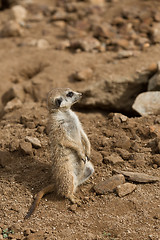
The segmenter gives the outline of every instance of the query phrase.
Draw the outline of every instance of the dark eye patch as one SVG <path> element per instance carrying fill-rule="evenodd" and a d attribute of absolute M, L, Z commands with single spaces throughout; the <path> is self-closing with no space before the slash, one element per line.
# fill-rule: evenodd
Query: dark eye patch
<path fill-rule="evenodd" d="M 62 98 L 56 98 L 55 101 L 56 106 L 59 107 L 60 107 L 61 104 L 63 100 Z"/>
<path fill-rule="evenodd" d="M 68 97 L 72 97 L 74 94 L 74 93 L 70 91 L 71 92 L 68 92 L 66 96 Z"/>

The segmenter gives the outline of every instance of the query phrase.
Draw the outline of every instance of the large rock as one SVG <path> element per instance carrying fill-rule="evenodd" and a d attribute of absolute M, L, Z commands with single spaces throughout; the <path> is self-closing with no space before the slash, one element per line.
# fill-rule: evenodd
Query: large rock
<path fill-rule="evenodd" d="M 148 91 L 160 91 L 160 62 L 158 62 L 157 65 L 157 73 L 153 75 L 154 76 L 150 78 L 148 86 Z"/>
<path fill-rule="evenodd" d="M 143 74 L 139 72 L 136 76 L 130 77 L 123 77 L 115 75 L 111 75 L 111 76 L 108 75 L 103 72 L 101 76 L 97 77 L 96 81 L 93 82 L 93 81 L 84 88 L 79 90 L 83 93 L 83 97 L 79 105 L 79 106 L 84 108 L 85 107 L 91 108 L 111 110 L 119 111 L 123 110 L 124 111 L 129 111 L 131 110 L 134 99 L 139 93 L 143 91 L 144 87 L 146 87 L 148 82 L 148 73 Z"/>
<path fill-rule="evenodd" d="M 137 111 L 140 115 L 144 116 L 151 115 L 156 115 L 160 114 L 160 91 L 155 91 L 151 92 L 145 92 L 138 95 L 132 107 L 135 111 Z"/>
<path fill-rule="evenodd" d="M 5 105 L 14 98 L 17 98 L 21 100 L 21 102 L 23 102 L 25 98 L 25 94 L 23 88 L 24 87 L 20 84 L 14 84 L 11 88 L 2 95 L 2 103 Z"/>

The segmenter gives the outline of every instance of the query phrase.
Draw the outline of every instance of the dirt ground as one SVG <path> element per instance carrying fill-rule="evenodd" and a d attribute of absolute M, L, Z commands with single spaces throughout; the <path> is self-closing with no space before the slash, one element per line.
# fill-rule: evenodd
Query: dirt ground
<path fill-rule="evenodd" d="M 146 0 L 98 1 L 42 1 L 35 0 L 34 4 L 24 5 L 28 12 L 25 23 L 20 23 L 23 33 L 18 36 L 0 37 L 0 95 L 1 99 L 0 108 L 0 213 L 0 239 L 47 240 L 57 239 L 76 240 L 82 239 L 89 240 L 99 240 L 103 239 L 110 240 L 160 240 L 160 182 L 148 183 L 136 183 L 136 189 L 131 193 L 123 197 L 119 197 L 116 192 L 108 193 L 100 195 L 94 191 L 94 186 L 112 176 L 114 170 L 123 170 L 144 173 L 154 176 L 160 176 L 160 132 L 159 128 L 160 116 L 151 116 L 141 117 L 131 111 L 126 113 L 127 117 L 108 111 L 97 109 L 74 108 L 91 142 L 92 150 L 91 160 L 95 168 L 95 173 L 86 183 L 79 187 L 76 195 L 81 201 L 80 205 L 72 205 L 67 199 L 59 199 L 52 193 L 45 196 L 41 201 L 35 214 L 29 220 L 23 220 L 31 204 L 35 194 L 50 182 L 51 174 L 51 164 L 48 140 L 48 135 L 46 126 L 48 113 L 46 105 L 46 97 L 49 90 L 56 87 L 69 87 L 80 92 L 88 84 L 92 84 L 92 79 L 81 81 L 71 81 L 70 76 L 77 71 L 88 67 L 93 69 L 94 79 L 97 74 L 103 71 L 108 74 L 114 72 L 118 75 L 129 76 L 133 74 L 138 70 L 160 60 L 159 54 L 160 50 L 160 45 L 150 40 L 149 46 L 144 42 L 140 45 L 136 45 L 131 49 L 135 54 L 132 58 L 116 59 L 118 50 L 127 48 L 122 44 L 108 44 L 107 51 L 102 48 L 93 51 L 73 50 L 64 46 L 64 42 L 73 32 L 66 35 L 65 24 L 71 23 L 61 15 L 58 21 L 53 20 L 55 7 L 66 12 L 65 3 L 74 4 L 67 7 L 70 17 L 74 21 L 76 19 L 73 5 L 78 3 L 78 14 L 83 20 L 85 9 L 91 12 L 89 21 L 97 22 L 100 17 L 109 22 L 119 16 L 122 10 L 131 8 L 130 13 L 134 9 L 139 9 L 139 14 L 146 8 L 145 15 L 151 8 L 152 12 L 159 10 L 159 1 Z M 0 11 L 0 28 L 2 29 L 5 23 L 9 21 L 11 16 L 11 8 L 6 8 Z M 31 136 L 39 139 L 41 146 L 27 149 L 25 140 L 26 136 Z M 79 22 L 76 26 L 81 35 L 83 31 L 90 33 L 86 22 Z M 13 99 L 19 99 L 18 105 L 10 109 L 5 109 L 7 102 Z M 115 154 L 121 161 L 105 161 L 106 157 Z M 105 5 L 91 9 L 93 2 L 101 2 Z M 47 42 L 38 45 L 37 41 L 44 38 Z M 16 86 L 14 97 L 10 89 Z M 133 14 L 134 23 L 138 17 Z M 144 37 L 146 33 L 142 31 L 140 36 Z M 98 40 L 104 42 L 103 37 Z"/>

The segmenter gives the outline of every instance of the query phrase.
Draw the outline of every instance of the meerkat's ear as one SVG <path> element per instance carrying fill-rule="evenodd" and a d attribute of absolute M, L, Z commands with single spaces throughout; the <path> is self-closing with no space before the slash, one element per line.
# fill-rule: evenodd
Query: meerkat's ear
<path fill-rule="evenodd" d="M 61 97 L 60 98 L 56 98 L 55 101 L 56 108 L 57 106 L 59 108 L 63 100 Z"/>

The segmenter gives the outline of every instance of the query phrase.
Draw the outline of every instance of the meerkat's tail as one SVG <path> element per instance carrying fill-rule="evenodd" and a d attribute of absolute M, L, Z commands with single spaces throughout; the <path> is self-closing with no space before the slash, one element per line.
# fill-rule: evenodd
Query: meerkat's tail
<path fill-rule="evenodd" d="M 44 195 L 48 193 L 53 192 L 54 188 L 54 184 L 51 184 L 41 190 L 36 196 L 36 197 L 31 206 L 27 214 L 24 219 L 27 219 L 34 213 L 40 202 L 40 201 Z"/>

